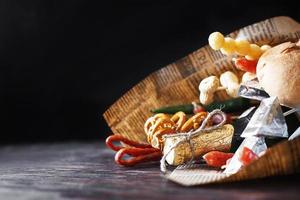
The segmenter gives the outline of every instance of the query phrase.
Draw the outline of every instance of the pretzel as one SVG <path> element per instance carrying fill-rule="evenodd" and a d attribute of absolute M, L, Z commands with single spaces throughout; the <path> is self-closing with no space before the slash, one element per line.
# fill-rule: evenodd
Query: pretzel
<path fill-rule="evenodd" d="M 163 145 L 163 135 L 176 133 L 176 131 L 174 129 L 170 128 L 163 128 L 165 129 L 161 129 L 155 132 L 152 136 L 151 141 L 150 139 L 152 147 L 160 149 L 162 149 Z"/>
<path fill-rule="evenodd" d="M 172 134 L 180 132 L 189 132 L 187 131 L 198 129 L 207 115 L 207 112 L 202 112 L 198 113 L 187 120 L 186 114 L 185 113 L 180 111 L 180 112 L 175 113 L 173 116 L 169 117 L 168 115 L 164 114 L 157 114 L 149 118 L 145 123 L 144 128 L 147 135 L 147 140 L 154 148 L 161 149 L 163 148 L 163 135 L 168 134 Z M 212 124 L 209 120 L 208 125 Z"/>
<path fill-rule="evenodd" d="M 183 132 L 187 132 L 193 129 L 193 130 L 198 129 L 203 121 L 206 117 L 207 116 L 207 112 L 202 112 L 195 114 L 195 115 L 185 122 L 180 131 Z"/>
<path fill-rule="evenodd" d="M 159 113 L 149 118 L 148 119 L 145 124 L 144 126 L 145 132 L 148 132 L 150 128 L 157 124 L 158 123 L 162 120 L 168 120 L 169 118 L 169 116 L 167 114 Z"/>
<path fill-rule="evenodd" d="M 146 133 L 147 133 L 147 138 L 149 143 L 151 143 L 153 136 L 157 131 L 162 130 L 173 130 L 175 126 L 175 123 L 168 118 L 158 118 L 160 119 L 156 120 L 154 124 L 150 127 Z"/>
<path fill-rule="evenodd" d="M 171 121 L 173 121 L 176 125 L 175 130 L 180 130 L 183 125 L 186 121 L 186 114 L 183 112 L 181 111 L 176 113 L 171 117 Z"/>
<path fill-rule="evenodd" d="M 144 129 L 147 135 L 147 140 L 152 146 L 153 147 L 159 149 L 162 147 L 162 143 L 163 143 L 162 137 L 164 134 L 168 134 L 175 133 L 175 129 L 180 126 L 180 128 L 182 124 L 185 119 L 185 115 L 183 112 L 179 112 L 174 115 L 172 119 L 167 115 L 165 114 L 160 113 L 155 115 L 151 117 L 145 122 Z"/>
<path fill-rule="evenodd" d="M 151 126 L 153 126 L 158 119 L 167 119 L 169 118 L 168 115 L 161 113 L 159 113 L 147 119 L 146 123 L 145 121 L 144 129 L 146 133 L 148 132 Z"/>

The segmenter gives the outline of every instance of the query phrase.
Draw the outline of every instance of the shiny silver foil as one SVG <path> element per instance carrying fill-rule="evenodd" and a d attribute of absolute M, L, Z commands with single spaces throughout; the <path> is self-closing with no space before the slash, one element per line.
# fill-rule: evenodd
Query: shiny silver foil
<path fill-rule="evenodd" d="M 260 101 L 264 99 L 269 97 L 269 95 L 261 88 L 257 79 L 257 78 L 252 80 L 241 84 L 241 85 L 238 92 L 238 96 L 250 99 L 258 100 Z"/>
<path fill-rule="evenodd" d="M 279 101 L 277 97 L 270 97 L 262 100 L 260 105 L 255 112 L 252 117 L 242 134 L 241 137 L 261 136 L 270 137 L 282 137 L 287 138 L 288 136 L 288 131 L 286 122 Z"/>
<path fill-rule="evenodd" d="M 249 137 L 245 138 L 237 150 L 229 163 L 226 168 L 224 172 L 224 173 L 228 174 L 232 174 L 238 172 L 243 165 L 241 161 L 240 160 L 241 155 L 244 148 L 245 147 L 246 147 L 252 150 L 257 156 L 261 155 L 262 152 L 266 151 L 267 147 L 264 137 L 260 137 L 252 136 L 253 137 Z"/>
<path fill-rule="evenodd" d="M 300 127 L 298 127 L 296 131 L 290 136 L 288 140 L 292 140 L 300 136 Z"/>

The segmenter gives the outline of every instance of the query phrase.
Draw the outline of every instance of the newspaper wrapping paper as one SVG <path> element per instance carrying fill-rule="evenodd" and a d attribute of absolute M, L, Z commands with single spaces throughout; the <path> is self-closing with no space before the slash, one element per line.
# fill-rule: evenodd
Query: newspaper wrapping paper
<path fill-rule="evenodd" d="M 200 81 L 210 75 L 220 76 L 225 71 L 230 70 L 240 75 L 242 74 L 234 67 L 232 61 L 232 57 L 223 55 L 220 51 L 214 51 L 207 45 L 185 57 L 151 74 L 131 89 L 118 100 L 104 113 L 104 117 L 114 134 L 120 134 L 135 141 L 146 142 L 146 136 L 143 129 L 144 122 L 151 114 L 150 109 L 156 108 L 168 105 L 174 105 L 198 101 L 199 94 L 198 87 Z M 259 45 L 266 44 L 274 45 L 289 40 L 295 40 L 300 37 L 300 25 L 295 21 L 288 17 L 283 16 L 272 18 L 243 28 L 228 35 L 234 38 L 244 38 Z M 216 93 L 216 100 L 223 100 L 229 98 L 224 90 Z M 200 36 L 204 38 L 209 36 Z"/>
<path fill-rule="evenodd" d="M 262 100 L 260 105 L 250 120 L 247 126 L 243 132 L 241 136 L 242 137 L 258 136 L 275 137 L 288 137 L 288 133 L 287 126 L 279 101 L 277 97 L 271 97 Z"/>
<path fill-rule="evenodd" d="M 223 171 L 214 169 L 203 165 L 195 164 L 190 165 L 190 164 L 179 166 L 173 171 L 169 174 L 164 176 L 169 180 L 179 184 L 183 186 L 197 186 L 201 185 L 222 183 L 256 179 L 261 178 L 277 175 L 287 175 L 300 172 L 300 155 L 295 152 L 300 152 L 300 137 L 293 139 L 293 142 L 289 141 L 285 141 L 279 144 L 274 147 L 268 149 L 264 155 L 255 160 L 245 167 L 242 167 L 238 172 L 233 174 L 229 173 L 223 173 Z"/>
<path fill-rule="evenodd" d="M 254 113 L 245 129 L 241 135 L 241 137 L 245 137 L 245 138 L 237 150 L 223 173 L 220 169 L 219 171 L 204 169 L 195 169 L 195 166 L 186 166 L 177 168 L 171 175 L 171 177 L 175 177 L 182 180 L 182 184 L 189 184 L 189 179 L 191 180 L 190 184 L 201 181 L 203 184 L 221 180 L 228 177 L 229 175 L 237 173 L 243 166 L 242 162 L 240 160 L 243 150 L 246 147 L 259 156 L 268 149 L 265 141 L 265 137 L 288 137 L 287 126 L 281 108 L 280 104 L 277 97 L 270 97 L 262 100 L 260 105 Z M 250 108 L 239 117 L 242 118 L 254 109 Z M 196 173 L 193 178 L 187 176 L 189 173 Z M 189 167 L 193 168 L 189 171 L 187 168 Z M 177 178 L 174 182 L 178 182 Z"/>
<path fill-rule="evenodd" d="M 120 134 L 132 140 L 142 142 L 146 142 L 146 135 L 143 130 L 144 121 L 151 115 L 150 109 L 168 105 L 169 106 L 197 101 L 199 96 L 198 89 L 198 85 L 200 81 L 210 75 L 214 75 L 218 76 L 229 69 L 240 76 L 242 74 L 233 66 L 232 57 L 228 57 L 224 55 L 219 51 L 214 51 L 207 45 L 185 57 L 151 74 L 127 92 L 118 100 L 104 113 L 104 117 L 114 134 Z M 300 152 L 300 138 L 294 140 L 281 143 L 275 147 L 268 150 L 266 154 L 246 167 L 243 168 L 237 173 L 221 179 L 212 179 L 208 182 L 203 181 L 203 179 L 194 179 L 193 183 L 186 182 L 182 183 L 182 177 L 178 178 L 176 175 L 176 170 L 167 178 L 185 186 L 235 181 L 258 178 L 281 174 L 290 174 L 300 171 L 300 153 L 294 153 L 295 151 Z M 264 44 L 268 44 L 272 46 L 287 41 L 295 41 L 300 38 L 300 24 L 289 17 L 281 16 L 265 20 L 240 29 L 229 34 L 232 38 L 243 38 L 260 45 Z M 216 94 L 216 100 L 223 100 L 228 98 L 226 92 L 221 91 Z M 187 171 L 186 176 L 191 177 L 195 176 L 195 171 L 191 172 Z M 285 159 L 279 159 L 284 153 Z"/>
<path fill-rule="evenodd" d="M 256 79 L 249 81 L 246 82 L 241 84 L 238 92 L 238 96 L 246 98 L 253 99 L 261 101 L 264 99 L 269 97 L 269 96 L 263 89 L 259 84 L 257 77 Z"/>

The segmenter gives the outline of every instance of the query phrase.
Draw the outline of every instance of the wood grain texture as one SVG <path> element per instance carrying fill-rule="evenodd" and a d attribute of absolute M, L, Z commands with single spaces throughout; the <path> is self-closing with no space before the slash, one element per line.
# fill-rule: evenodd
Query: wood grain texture
<path fill-rule="evenodd" d="M 100 199 L 171 199 L 175 200 L 180 199 L 270 199 L 299 199 L 300 192 L 299 189 L 300 175 L 277 177 L 252 181 L 187 188 L 168 181 L 160 175 L 158 163 L 153 163 L 137 166 L 133 168 L 125 168 L 116 165 L 113 160 L 113 152 L 105 148 L 103 142 L 95 142 L 93 143 L 75 143 L 45 144 L 14 146 L 4 146 L 0 148 L 0 199 Z"/>

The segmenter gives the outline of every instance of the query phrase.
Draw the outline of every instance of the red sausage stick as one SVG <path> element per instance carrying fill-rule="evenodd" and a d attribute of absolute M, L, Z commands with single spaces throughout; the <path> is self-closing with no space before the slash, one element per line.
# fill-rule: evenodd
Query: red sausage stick
<path fill-rule="evenodd" d="M 140 143 L 130 140 L 120 135 L 110 135 L 106 140 L 106 146 L 115 151 L 119 151 L 120 149 L 125 148 L 120 146 L 116 146 L 112 143 L 115 142 L 122 142 L 130 146 L 140 148 L 152 148 L 152 146 L 150 144 Z"/>
<path fill-rule="evenodd" d="M 149 161 L 161 160 L 160 159 L 162 155 L 161 151 L 159 149 L 151 148 L 143 148 L 145 149 L 131 147 L 127 148 L 124 148 L 118 151 L 115 156 L 115 162 L 120 165 L 127 166 L 132 166 L 137 164 Z M 126 154 L 132 156 L 132 158 L 125 160 L 123 158 Z"/>
<path fill-rule="evenodd" d="M 118 152 L 115 155 L 115 162 L 120 165 L 127 166 L 131 166 L 144 162 L 151 161 L 160 160 L 162 154 L 160 150 L 152 147 L 150 144 L 140 143 L 133 141 L 130 140 L 120 135 L 111 135 L 113 136 L 109 136 L 106 140 L 106 145 L 111 149 Z M 116 146 L 112 143 L 115 142 L 122 142 L 132 147 L 128 147 Z M 132 156 L 131 157 L 131 158 L 126 160 L 122 158 L 126 155 Z"/>

